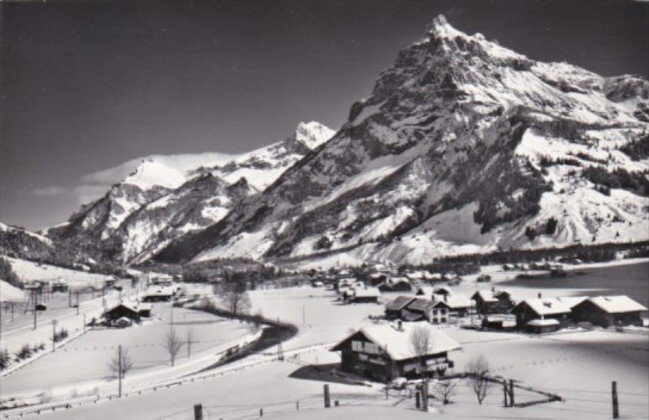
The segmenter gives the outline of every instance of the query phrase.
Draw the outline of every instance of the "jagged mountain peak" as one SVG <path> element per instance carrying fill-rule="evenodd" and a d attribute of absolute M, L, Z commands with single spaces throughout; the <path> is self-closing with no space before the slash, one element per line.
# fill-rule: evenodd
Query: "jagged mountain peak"
<path fill-rule="evenodd" d="M 347 123 L 331 139 L 284 173 L 273 185 L 211 227 L 160 252 L 160 260 L 181 261 L 243 256 L 267 258 L 300 257 L 343 248 L 362 259 L 377 258 L 420 260 L 442 253 L 475 252 L 513 247 L 519 248 L 583 242 L 614 241 L 626 235 L 635 239 L 636 227 L 649 228 L 649 217 L 642 212 L 649 204 L 646 146 L 647 125 L 641 112 L 647 105 L 642 82 L 627 78 L 608 79 L 567 63 L 537 62 L 478 35 L 468 35 L 452 27 L 443 17 L 437 17 L 428 29 L 427 38 L 400 51 L 393 66 L 380 74 L 369 97 L 352 105 Z M 619 191 L 609 191 L 605 185 L 615 185 Z"/>

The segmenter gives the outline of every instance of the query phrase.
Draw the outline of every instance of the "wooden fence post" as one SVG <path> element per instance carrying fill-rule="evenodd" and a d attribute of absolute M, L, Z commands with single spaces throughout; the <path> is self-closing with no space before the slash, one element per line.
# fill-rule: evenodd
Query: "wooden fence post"
<path fill-rule="evenodd" d="M 329 408 L 330 406 L 330 399 L 329 388 L 329 384 L 325 384 L 323 387 L 324 391 L 324 406 L 325 408 Z"/>
<path fill-rule="evenodd" d="M 618 394 L 617 392 L 617 383 L 616 381 L 612 381 L 612 402 L 613 418 L 618 420 L 619 416 Z"/>
<path fill-rule="evenodd" d="M 510 379 L 509 382 L 509 401 L 510 407 L 514 407 L 515 403 L 514 392 L 514 381 Z"/>
<path fill-rule="evenodd" d="M 194 419 L 197 420 L 201 420 L 203 419 L 203 415 L 202 404 L 195 404 L 194 407 Z"/>

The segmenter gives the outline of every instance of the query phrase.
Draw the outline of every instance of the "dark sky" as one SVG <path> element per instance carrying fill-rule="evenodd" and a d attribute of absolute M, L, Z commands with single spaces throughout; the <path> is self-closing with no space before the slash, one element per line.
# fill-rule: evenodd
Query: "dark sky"
<path fill-rule="evenodd" d="M 536 60 L 567 61 L 605 75 L 633 73 L 647 77 L 649 70 L 649 4 L 636 2 L 558 1 L 381 1 L 375 0 L 315 1 L 55 1 L 2 3 L 2 116 L 0 162 L 0 220 L 36 229 L 64 220 L 79 204 L 79 178 L 140 156 L 210 151 L 241 152 L 282 139 L 301 121 L 317 120 L 335 129 L 346 119 L 351 102 L 368 95 L 378 72 L 391 65 L 398 50 L 421 38 L 429 21 L 437 14 L 444 13 L 453 26 L 468 33 L 478 32 Z"/>

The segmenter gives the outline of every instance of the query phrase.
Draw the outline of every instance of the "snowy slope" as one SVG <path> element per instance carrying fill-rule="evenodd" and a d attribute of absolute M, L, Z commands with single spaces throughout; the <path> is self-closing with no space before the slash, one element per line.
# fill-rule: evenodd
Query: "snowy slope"
<path fill-rule="evenodd" d="M 144 261 L 174 240 L 190 232 L 198 230 L 217 222 L 246 197 L 254 195 L 272 183 L 289 167 L 333 136 L 332 130 L 316 122 L 299 123 L 294 134 L 284 140 L 256 150 L 238 155 L 227 155 L 212 153 L 201 155 L 154 156 L 144 159 L 120 182 L 113 185 L 104 197 L 84 207 L 70 218 L 68 223 L 49 229 L 48 235 L 65 243 L 83 247 L 91 251 L 96 258 L 109 258 L 128 264 Z M 116 168 L 92 175 L 93 179 L 101 180 L 133 166 L 132 160 Z"/>
<path fill-rule="evenodd" d="M 469 36 L 457 30 L 440 16 L 429 27 L 426 40 L 400 51 L 393 67 L 381 72 L 370 96 L 352 105 L 348 120 L 332 139 L 285 172 L 272 186 L 232 211 L 222 221 L 166 247 L 156 258 L 163 261 L 199 261 L 228 256 L 250 256 L 267 258 L 304 256 L 345 248 L 352 259 L 390 258 L 396 261 L 426 261 L 437 255 L 513 248 L 533 248 L 580 243 L 624 242 L 649 239 L 649 157 L 647 153 L 649 138 L 649 82 L 634 76 L 607 78 L 566 63 L 541 63 L 507 49 L 479 34 Z"/>

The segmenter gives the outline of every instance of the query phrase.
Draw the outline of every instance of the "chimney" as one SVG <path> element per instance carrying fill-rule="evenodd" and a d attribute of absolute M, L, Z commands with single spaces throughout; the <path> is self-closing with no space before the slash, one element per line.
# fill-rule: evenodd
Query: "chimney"
<path fill-rule="evenodd" d="M 448 294 L 446 293 L 443 294 L 444 300 L 444 302 L 447 302 L 448 298 Z"/>

